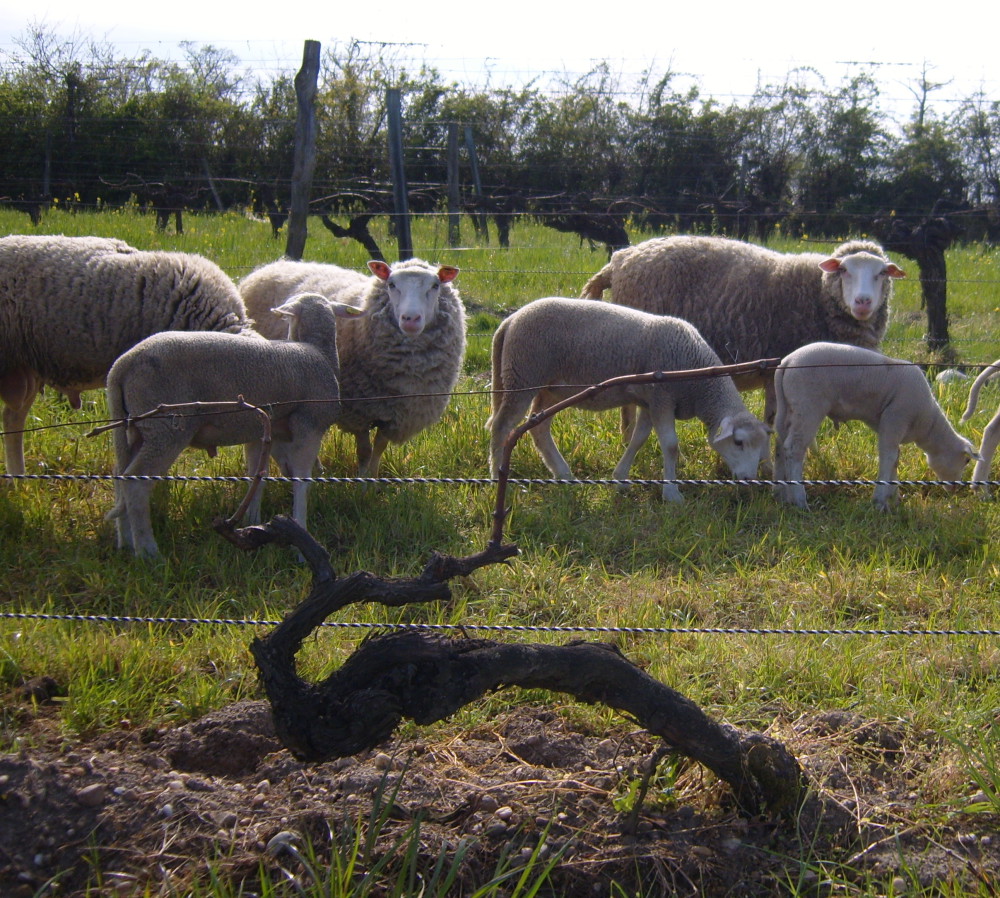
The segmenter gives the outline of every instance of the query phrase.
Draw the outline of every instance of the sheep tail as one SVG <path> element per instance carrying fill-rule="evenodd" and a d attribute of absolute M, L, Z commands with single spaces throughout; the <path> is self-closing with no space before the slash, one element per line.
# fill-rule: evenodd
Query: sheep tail
<path fill-rule="evenodd" d="M 998 359 L 982 371 L 975 380 L 970 389 L 967 407 L 961 419 L 962 422 L 966 422 L 971 418 L 975 411 L 978 400 L 978 395 L 981 389 L 986 383 L 1000 372 L 1000 359 Z"/>
<path fill-rule="evenodd" d="M 498 411 L 502 400 L 504 387 L 502 380 L 502 363 L 503 348 L 509 319 L 505 319 L 498 327 L 493 337 L 491 349 L 491 403 L 492 413 L 485 426 L 489 429 L 494 416 Z"/>
<path fill-rule="evenodd" d="M 612 265 L 609 263 L 587 281 L 581 292 L 580 297 L 587 299 L 601 299 L 604 291 L 611 288 L 612 284 Z"/>

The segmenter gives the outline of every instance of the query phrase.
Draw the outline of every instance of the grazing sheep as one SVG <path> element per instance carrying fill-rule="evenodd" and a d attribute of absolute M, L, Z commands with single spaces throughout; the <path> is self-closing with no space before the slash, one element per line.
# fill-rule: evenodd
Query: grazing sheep
<path fill-rule="evenodd" d="M 655 313 L 675 315 L 691 322 L 725 363 L 740 363 L 762 358 L 778 358 L 809 342 L 828 341 L 877 348 L 886 330 L 892 279 L 905 276 L 903 271 L 889 261 L 880 245 L 867 241 L 851 241 L 838 246 L 830 257 L 817 254 L 784 254 L 739 241 L 717 237 L 679 236 L 650 240 L 615 252 L 607 265 L 587 282 L 581 296 L 596 300 L 610 287 L 613 302 Z M 772 422 L 775 410 L 772 370 L 734 378 L 739 390 L 765 387 L 765 421 Z"/>
<path fill-rule="evenodd" d="M 828 416 L 837 424 L 850 420 L 860 420 L 877 432 L 879 458 L 878 481 L 896 480 L 900 444 L 914 442 L 926 453 L 929 465 L 942 480 L 960 480 L 969 458 L 979 458 L 972 443 L 954 431 L 935 399 L 922 369 L 909 362 L 887 357 L 878 352 L 844 344 L 816 342 L 797 349 L 782 360 L 775 377 L 777 408 L 776 425 L 775 480 L 802 480 L 805 452 L 814 440 L 823 419 Z M 801 483 L 775 487 L 779 499 L 807 509 L 805 490 Z M 886 511 L 897 496 L 898 486 L 879 483 L 875 488 L 873 502 L 878 509 Z"/>
<path fill-rule="evenodd" d="M 1000 407 L 984 430 L 982 443 L 972 477 L 973 481 L 980 484 L 979 489 L 983 495 L 989 495 L 990 491 L 989 484 L 992 461 L 1000 440 Z M 967 407 L 960 421 L 964 422 L 969 420 L 975 412 L 980 391 L 986 383 L 1000 372 L 1000 358 L 980 372 L 971 387 Z"/>
<path fill-rule="evenodd" d="M 256 270 L 240 283 L 240 289 L 258 331 L 271 339 L 282 339 L 285 330 L 269 311 L 291 293 L 308 290 L 369 311 L 369 316 L 345 323 L 338 331 L 343 409 L 336 426 L 356 437 L 359 476 L 377 476 L 381 457 L 389 442 L 402 443 L 441 419 L 462 367 L 466 339 L 465 311 L 456 288 L 451 284 L 459 269 L 446 266 L 436 268 L 421 260 L 415 259 L 389 264 L 370 261 L 371 278 L 331 264 L 278 261 Z M 370 430 L 377 430 L 373 448 Z"/>
<path fill-rule="evenodd" d="M 350 305 L 331 303 L 317 293 L 294 296 L 274 311 L 290 320 L 288 341 L 269 341 L 262 338 L 211 332 L 167 332 L 150 336 L 122 355 L 110 369 L 107 386 L 109 415 L 129 422 L 115 430 L 116 473 L 131 475 L 165 475 L 185 447 L 203 448 L 214 456 L 218 446 L 245 444 L 249 474 L 255 473 L 260 460 L 262 428 L 258 415 L 253 411 L 201 410 L 135 419 L 160 405 L 196 402 L 233 402 L 241 396 L 250 404 L 267 409 L 271 415 L 274 456 L 286 477 L 310 477 L 323 436 L 339 415 L 339 367 L 336 340 L 337 318 L 365 314 Z M 107 517 L 116 520 L 119 548 L 131 547 L 138 556 L 159 554 L 151 528 L 149 504 L 153 483 L 149 481 L 115 480 L 116 504 Z M 293 483 L 293 518 L 306 526 L 307 482 Z M 260 493 L 248 513 L 251 522 L 259 521 Z"/>
<path fill-rule="evenodd" d="M 202 330 L 236 332 L 249 325 L 243 303 L 233 283 L 217 265 L 202 257 L 183 253 L 141 252 L 120 241 L 94 237 L 10 236 L 0 239 L 0 398 L 4 402 L 3 420 L 6 473 L 24 474 L 23 430 L 32 402 L 45 384 L 65 394 L 73 408 L 80 408 L 80 392 L 102 386 L 109 369 L 119 355 L 149 335 L 163 330 Z"/>
<path fill-rule="evenodd" d="M 491 472 L 497 477 L 504 441 L 530 408 L 534 413 L 593 384 L 621 375 L 717 366 L 721 362 L 693 326 L 677 318 L 655 315 L 619 306 L 576 299 L 550 298 L 533 301 L 502 321 L 492 342 L 492 415 L 487 425 L 491 430 Z M 689 380 L 626 385 L 605 389 L 580 405 L 583 409 L 604 410 L 634 403 L 641 408 L 627 449 L 614 470 L 614 479 L 626 479 L 636 455 L 654 427 L 662 449 L 664 481 L 676 479 L 677 445 L 675 419 L 700 418 L 707 426 L 711 447 L 723 457 L 737 479 L 755 478 L 759 463 L 768 457 L 768 429 L 747 410 L 730 377 L 693 378 Z M 548 469 L 559 479 L 574 479 L 569 467 L 552 440 L 549 418 L 529 431 Z M 662 490 L 663 500 L 682 501 L 677 485 L 665 483 Z"/>

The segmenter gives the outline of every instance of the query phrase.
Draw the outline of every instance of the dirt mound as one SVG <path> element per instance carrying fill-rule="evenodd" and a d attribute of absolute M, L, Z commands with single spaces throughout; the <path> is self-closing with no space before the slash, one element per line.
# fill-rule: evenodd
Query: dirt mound
<path fill-rule="evenodd" d="M 430 872 L 439 857 L 456 866 L 454 896 L 490 880 L 500 868 L 557 861 L 551 881 L 566 893 L 608 892 L 611 881 L 667 894 L 766 895 L 844 874 L 843 863 L 879 878 L 932 882 L 990 880 L 1000 874 L 995 815 L 980 813 L 929 833 L 906 822 L 937 759 L 925 741 L 894 727 L 836 712 L 797 721 L 776 734 L 798 757 L 818 789 L 794 826 L 743 820 L 729 808 L 726 789 L 694 763 L 668 759 L 655 770 L 642 807 L 635 811 L 639 782 L 658 744 L 644 732 L 579 733 L 553 710 L 526 707 L 466 734 L 394 740 L 380 751 L 315 766 L 296 762 L 277 742 L 266 703 L 242 701 L 175 730 L 141 733 L 122 731 L 72 746 L 45 734 L 40 717 L 30 747 L 0 757 L 0 895 L 21 896 L 49 893 L 74 896 L 97 879 L 108 894 L 166 894 L 208 877 L 210 863 L 222 878 L 252 887 L 260 876 L 291 876 L 303 884 L 329 866 L 331 852 L 359 851 L 360 874 L 391 852 L 410 844 L 419 827 L 417 865 Z"/>

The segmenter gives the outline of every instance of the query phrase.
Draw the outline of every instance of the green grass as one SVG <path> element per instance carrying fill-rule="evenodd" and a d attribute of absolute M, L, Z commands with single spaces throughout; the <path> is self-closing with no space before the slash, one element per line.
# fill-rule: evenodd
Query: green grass
<path fill-rule="evenodd" d="M 602 486 L 514 487 L 506 535 L 522 548 L 519 558 L 457 585 L 451 607 L 348 608 L 344 620 L 524 625 L 755 628 L 1000 629 L 1000 503 L 932 487 L 907 489 L 901 509 L 887 517 L 871 510 L 871 486 L 810 490 L 810 514 L 777 506 L 767 491 L 688 486 L 683 507 L 664 506 L 655 487 L 634 487 L 625 496 Z M 165 560 L 141 563 L 114 549 L 112 526 L 102 518 L 113 502 L 110 482 L 35 481 L 0 485 L 0 611 L 275 620 L 298 602 L 308 588 L 305 570 L 276 548 L 244 557 L 211 533 L 211 519 L 236 507 L 241 487 L 231 484 L 171 484 L 154 493 L 154 526 Z M 627 655 L 722 719 L 759 727 L 815 709 L 848 708 L 867 717 L 902 720 L 955 740 L 995 801 L 998 754 L 989 724 L 1000 702 L 997 640 L 983 637 L 684 635 L 619 636 Z M 69 739 L 113 728 L 184 721 L 256 690 L 247 630 L 219 626 L 119 625 L 37 620 L 0 620 L 0 693 L 29 677 L 50 674 L 67 689 L 60 722 Z M 386 475 L 487 477 L 488 337 L 502 313 L 544 295 L 574 295 L 606 258 L 570 237 L 533 225 L 515 225 L 511 248 L 446 248 L 444 226 L 433 219 L 416 223 L 417 254 L 463 268 L 458 283 L 470 309 L 470 346 L 464 381 L 443 422 L 385 455 Z M 494 491 L 484 486 L 418 484 L 364 490 L 351 484 L 313 487 L 310 526 L 342 572 L 363 568 L 386 575 L 417 574 L 432 549 L 464 555 L 482 548 L 488 538 Z M 153 216 L 49 212 L 41 232 L 116 236 L 142 248 L 170 248 L 206 254 L 236 278 L 282 253 L 267 224 L 235 214 L 185 217 L 185 235 L 156 232 Z M 111 438 L 83 436 L 106 413 L 100 392 L 87 394 L 80 413 L 49 391 L 36 403 L 29 426 L 63 425 L 28 434 L 25 449 L 30 473 L 110 473 Z M 1000 355 L 995 325 L 1000 307 L 1000 252 L 973 245 L 949 252 L 951 330 L 961 362 L 984 363 Z M 555 421 L 554 435 L 578 476 L 608 477 L 621 450 L 616 416 L 570 412 Z M 874 437 L 863 426 L 823 429 L 805 476 L 821 478 L 872 478 L 876 471 Z M 900 358 L 922 358 L 924 325 L 915 266 L 898 285 L 886 351 Z M 314 677 L 348 655 L 358 637 L 350 631 L 323 631 L 304 652 L 303 673 Z M 717 465 L 698 423 L 681 426 L 681 477 L 716 477 Z M 366 258 L 361 246 L 336 240 L 317 223 L 307 243 L 306 257 L 361 268 Z M 214 460 L 187 452 L 175 473 L 241 473 L 240 452 L 226 449 Z M 353 444 L 332 431 L 320 457 L 326 474 L 352 474 Z M 549 476 L 527 440 L 513 452 L 514 476 Z M 960 430 L 977 443 L 1000 394 L 984 390 L 979 414 Z M 911 446 L 904 449 L 899 476 L 918 480 L 929 475 L 923 456 Z M 953 422 L 961 415 L 968 387 L 958 383 L 941 390 L 941 402 Z M 455 719 L 468 722 L 520 701 L 504 692 Z M 640 454 L 634 476 L 657 478 L 659 450 L 652 440 Z M 265 515 L 289 509 L 289 488 L 272 483 L 265 498 Z M 17 720 L 0 718 L 0 744 L 7 749 L 26 737 Z M 3 232 L 31 232 L 25 217 L 1 211 Z M 813 245 L 784 241 L 780 250 L 815 249 Z M 601 709 L 566 710 L 600 719 Z M 760 394 L 749 394 L 747 403 L 760 412 Z M 378 233 L 388 256 L 394 245 Z"/>

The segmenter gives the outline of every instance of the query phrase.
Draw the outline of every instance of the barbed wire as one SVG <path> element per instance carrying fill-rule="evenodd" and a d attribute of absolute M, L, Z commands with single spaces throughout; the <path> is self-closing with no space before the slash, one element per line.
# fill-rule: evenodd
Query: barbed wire
<path fill-rule="evenodd" d="M 579 633 L 629 635 L 741 635 L 918 637 L 923 636 L 946 637 L 963 636 L 999 637 L 1000 630 L 990 629 L 912 628 L 795 628 L 670 626 L 650 627 L 575 625 L 385 623 L 324 621 L 319 626 L 325 628 L 377 630 L 425 630 L 464 633 L 471 631 L 504 632 Z M 227 618 L 169 617 L 36 612 L 0 612 L 0 619 L 100 623 L 236 626 L 240 627 L 279 626 L 280 620 Z"/>

